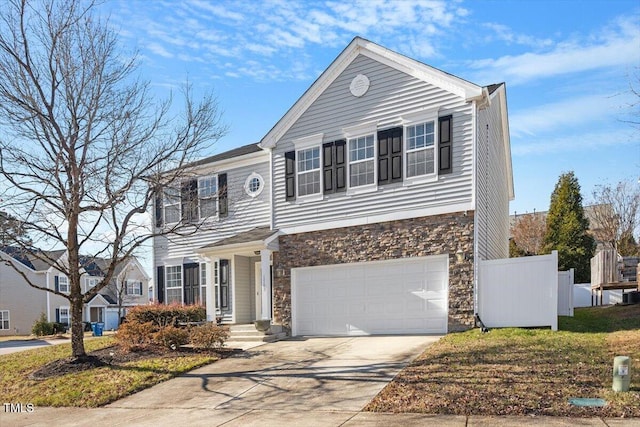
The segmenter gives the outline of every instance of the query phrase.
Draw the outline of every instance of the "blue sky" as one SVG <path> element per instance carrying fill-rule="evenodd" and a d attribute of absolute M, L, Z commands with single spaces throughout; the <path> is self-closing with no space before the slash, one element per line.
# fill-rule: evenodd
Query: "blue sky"
<path fill-rule="evenodd" d="M 640 178 L 640 126 L 628 122 L 640 122 L 640 98 L 631 94 L 630 85 L 640 91 L 640 3 L 636 0 L 554 0 L 392 1 L 376 0 L 354 1 L 209 1 L 205 0 L 161 1 L 109 1 L 101 6 L 121 35 L 126 48 L 134 46 L 139 50 L 143 78 L 150 80 L 159 97 L 164 97 L 188 78 L 196 91 L 212 90 L 216 95 L 230 131 L 214 148 L 212 154 L 260 140 L 356 35 L 480 85 L 506 81 L 507 89 L 516 199 L 511 204 L 510 213 L 548 209 L 550 195 L 560 174 L 573 169 L 580 182 L 585 203 L 589 201 L 595 185 Z"/>

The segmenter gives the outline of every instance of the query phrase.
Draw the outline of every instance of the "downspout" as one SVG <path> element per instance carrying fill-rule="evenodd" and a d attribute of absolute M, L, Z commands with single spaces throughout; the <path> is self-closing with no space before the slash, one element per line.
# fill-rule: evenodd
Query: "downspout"
<path fill-rule="evenodd" d="M 269 154 L 269 174 L 270 186 L 269 201 L 270 223 L 270 230 L 274 230 L 275 223 L 274 204 L 274 184 L 273 161 L 273 148 L 268 148 Z"/>
<path fill-rule="evenodd" d="M 473 194 L 474 219 L 473 246 L 473 298 L 474 320 L 476 315 L 479 311 L 478 302 L 478 265 L 479 261 L 478 234 L 478 221 L 479 217 L 478 204 L 478 199 L 477 195 L 478 191 L 478 180 L 477 182 L 478 164 L 477 148 L 478 140 L 477 115 L 478 105 L 476 99 L 472 103 L 473 109 L 472 113 L 473 145 L 472 153 L 474 166 L 472 176 L 472 185 L 474 189 Z"/>

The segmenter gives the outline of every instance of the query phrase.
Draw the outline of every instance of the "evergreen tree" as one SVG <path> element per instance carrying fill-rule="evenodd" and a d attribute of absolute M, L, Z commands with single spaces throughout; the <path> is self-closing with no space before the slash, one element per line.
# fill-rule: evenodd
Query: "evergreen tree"
<path fill-rule="evenodd" d="M 543 246 L 543 253 L 549 253 L 554 250 L 558 250 L 558 266 L 559 270 L 575 269 L 575 278 L 578 283 L 585 283 L 590 282 L 590 259 L 594 256 L 595 246 L 595 241 L 588 233 L 589 221 L 586 217 L 583 208 L 579 182 L 572 171 L 561 175 L 551 196 L 551 200 L 546 222 L 546 231 Z"/>

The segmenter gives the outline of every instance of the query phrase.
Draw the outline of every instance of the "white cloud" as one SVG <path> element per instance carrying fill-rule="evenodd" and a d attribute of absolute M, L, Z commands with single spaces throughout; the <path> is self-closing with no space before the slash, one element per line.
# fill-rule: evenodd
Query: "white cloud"
<path fill-rule="evenodd" d="M 174 55 L 170 52 L 163 46 L 158 43 L 152 42 L 146 46 L 151 52 L 164 58 L 173 58 Z"/>
<path fill-rule="evenodd" d="M 498 75 L 502 81 L 508 81 L 512 84 L 519 84 L 537 79 L 584 71 L 590 71 L 607 67 L 623 66 L 637 64 L 640 59 L 640 25 L 637 18 L 622 18 L 608 29 L 601 30 L 597 37 L 580 42 L 572 40 L 557 43 L 553 48 L 545 52 L 529 52 L 518 55 L 509 55 L 493 59 L 486 59 L 470 62 L 469 66 L 477 70 L 474 80 L 480 82 L 495 81 Z"/>
<path fill-rule="evenodd" d="M 632 130 L 622 129 L 615 130 L 605 130 L 598 132 L 588 132 L 578 133 L 556 137 L 540 136 L 523 143 L 512 141 L 511 152 L 514 157 L 579 152 L 583 153 L 588 151 L 605 147 L 625 145 L 638 145 L 638 140 L 634 135 Z"/>
<path fill-rule="evenodd" d="M 622 114 L 625 107 L 625 97 L 606 94 L 594 94 L 563 100 L 555 103 L 551 103 L 511 113 L 509 119 L 511 136 L 515 138 L 546 133 L 558 129 L 565 129 L 582 125 L 590 125 L 597 121 L 610 122 L 617 119 Z"/>

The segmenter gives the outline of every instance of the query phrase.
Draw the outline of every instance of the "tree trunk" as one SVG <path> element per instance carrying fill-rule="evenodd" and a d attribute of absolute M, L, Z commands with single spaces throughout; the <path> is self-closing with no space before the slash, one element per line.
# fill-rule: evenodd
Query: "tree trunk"
<path fill-rule="evenodd" d="M 83 303 L 82 298 L 73 298 L 71 301 L 71 329 L 72 351 L 72 358 L 82 358 L 86 356 L 83 338 L 84 340 L 83 316 L 82 318 L 83 310 Z"/>

